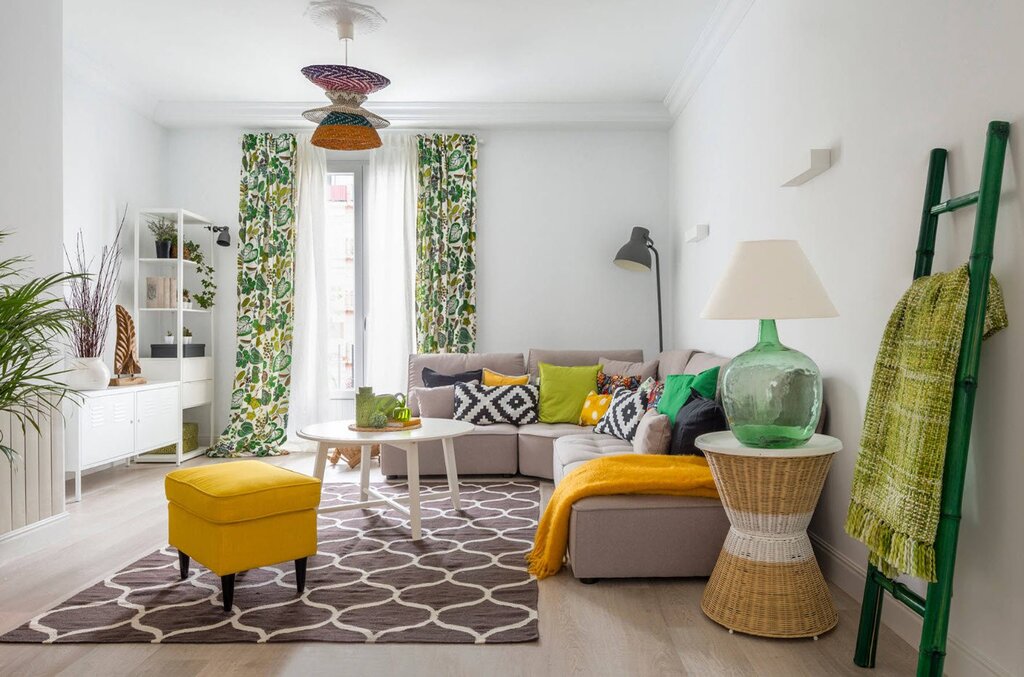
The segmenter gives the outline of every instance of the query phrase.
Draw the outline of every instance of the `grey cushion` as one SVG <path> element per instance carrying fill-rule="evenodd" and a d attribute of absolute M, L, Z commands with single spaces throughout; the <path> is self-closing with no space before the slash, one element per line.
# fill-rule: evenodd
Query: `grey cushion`
<path fill-rule="evenodd" d="M 730 362 L 730 358 L 717 355 L 713 353 L 699 352 L 694 352 L 686 364 L 686 366 L 681 373 L 688 374 L 698 374 L 714 367 L 723 367 Z"/>
<path fill-rule="evenodd" d="M 428 388 L 423 386 L 410 388 L 408 398 L 409 407 L 413 416 L 422 416 L 432 418 L 444 418 L 449 419 L 453 418 L 454 404 L 454 386 L 450 385 L 432 388 Z"/>
<path fill-rule="evenodd" d="M 548 479 L 552 479 L 553 460 L 553 443 L 557 438 L 591 432 L 593 427 L 565 423 L 557 424 L 536 423 L 519 427 L 518 445 L 519 467 L 520 474 Z"/>
<path fill-rule="evenodd" d="M 563 436 L 555 440 L 553 446 L 553 465 L 552 470 L 553 478 L 556 484 L 561 481 L 565 474 L 580 464 L 603 455 L 633 453 L 633 447 L 631 443 L 606 435 L 590 432 Z"/>
<path fill-rule="evenodd" d="M 408 365 L 408 387 L 423 387 L 422 370 L 427 367 L 441 373 L 450 374 L 472 370 L 486 368 L 505 374 L 525 374 L 523 355 L 519 353 L 471 353 L 469 354 L 413 354 L 409 356 Z"/>
<path fill-rule="evenodd" d="M 586 366 L 599 364 L 600 357 L 616 360 L 631 362 L 643 362 L 643 350 L 564 350 L 530 349 L 528 360 L 528 371 L 532 379 L 536 379 L 539 373 L 539 363 L 542 362 L 559 366 Z M 522 373 L 520 372 L 505 372 L 509 373 Z"/>
<path fill-rule="evenodd" d="M 684 373 L 687 363 L 695 351 L 689 350 L 672 350 L 663 352 L 659 355 L 658 364 L 658 374 L 657 379 L 663 381 L 667 375 Z"/>
<path fill-rule="evenodd" d="M 667 416 L 652 410 L 646 412 L 640 422 L 633 439 L 633 452 L 643 454 L 663 454 L 668 451 L 672 433 L 671 422 Z"/>
<path fill-rule="evenodd" d="M 658 370 L 658 360 L 643 362 L 632 362 L 609 359 L 605 357 L 601 357 L 598 362 L 603 368 L 603 373 L 611 375 L 615 374 L 629 376 L 638 376 L 642 380 L 656 377 Z"/>

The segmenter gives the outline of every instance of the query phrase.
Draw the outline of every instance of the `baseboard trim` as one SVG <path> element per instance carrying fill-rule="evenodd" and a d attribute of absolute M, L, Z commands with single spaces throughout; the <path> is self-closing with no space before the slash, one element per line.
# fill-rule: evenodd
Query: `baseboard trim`
<path fill-rule="evenodd" d="M 0 543 L 22 536 L 37 529 L 47 526 L 68 517 L 69 513 L 66 510 L 62 512 L 5 533 L 0 534 Z"/>
<path fill-rule="evenodd" d="M 867 566 L 857 563 L 814 534 L 810 534 L 819 563 L 826 578 L 859 602 L 862 598 Z M 952 677 L 960 675 L 968 676 L 1013 677 L 1011 672 L 995 664 L 951 633 L 947 639 L 947 653 L 944 672 Z M 919 644 L 923 620 L 902 604 L 894 601 L 887 594 L 883 609 L 882 622 L 915 649 Z"/>

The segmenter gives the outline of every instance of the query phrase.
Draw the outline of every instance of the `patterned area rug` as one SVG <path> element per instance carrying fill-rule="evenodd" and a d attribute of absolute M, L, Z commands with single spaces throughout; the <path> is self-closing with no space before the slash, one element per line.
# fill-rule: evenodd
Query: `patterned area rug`
<path fill-rule="evenodd" d="M 304 641 L 361 642 L 499 643 L 531 641 L 538 638 L 537 581 L 527 573 L 524 555 L 531 549 L 538 516 L 540 493 L 536 481 L 513 480 L 496 482 L 461 482 L 463 512 L 455 512 L 446 498 L 423 502 L 423 541 L 411 541 L 406 517 L 390 509 L 338 512 L 319 516 L 319 553 L 309 560 L 305 594 L 296 596 L 293 563 L 253 570 L 237 576 L 232 613 L 222 611 L 219 578 L 193 561 L 190 577 L 180 582 L 176 552 L 168 547 L 150 554 L 0 638 L 0 642 L 61 643 L 200 643 Z M 345 484 L 326 484 L 323 506 L 343 500 L 358 500 L 358 487 Z M 405 493 L 404 484 L 377 485 L 385 493 Z"/>

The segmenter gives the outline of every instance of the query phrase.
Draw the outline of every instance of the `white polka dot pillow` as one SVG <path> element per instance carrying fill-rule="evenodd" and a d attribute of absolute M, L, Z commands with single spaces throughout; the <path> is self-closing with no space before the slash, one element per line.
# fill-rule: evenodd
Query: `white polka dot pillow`
<path fill-rule="evenodd" d="M 595 428 L 595 432 L 607 434 L 626 441 L 632 441 L 636 433 L 639 423 L 645 412 L 645 393 L 638 391 L 631 391 L 623 388 L 616 391 L 612 396 L 612 401 L 607 411 Z"/>
<path fill-rule="evenodd" d="M 612 394 L 600 394 L 594 391 L 591 391 L 584 402 L 579 421 L 580 425 L 596 426 L 608 409 L 612 400 Z"/>

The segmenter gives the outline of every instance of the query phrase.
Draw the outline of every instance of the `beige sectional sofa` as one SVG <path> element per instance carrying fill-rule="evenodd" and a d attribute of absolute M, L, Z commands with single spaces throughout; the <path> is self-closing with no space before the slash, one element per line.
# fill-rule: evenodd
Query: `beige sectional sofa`
<path fill-rule="evenodd" d="M 572 573 L 586 583 L 600 578 L 709 576 L 728 530 L 728 521 L 720 502 L 713 499 L 664 496 L 621 495 L 592 497 L 580 500 L 573 506 L 569 540 L 569 556 Z M 613 437 L 596 433 L 588 426 L 537 423 L 517 427 L 509 425 L 478 426 L 474 432 L 454 440 L 459 475 L 521 474 L 553 480 L 556 484 L 573 468 L 600 455 L 633 453 L 632 444 Z M 566 351 L 532 349 L 525 364 L 519 353 L 412 355 L 409 359 L 409 389 L 422 386 L 423 367 L 447 374 L 485 368 L 511 375 L 529 373 L 536 378 L 540 361 L 563 366 L 582 366 L 596 364 L 600 358 L 637 362 L 643 361 L 642 350 Z M 727 363 L 727 358 L 698 351 L 680 350 L 663 352 L 659 357 L 658 379 L 674 373 L 695 373 Z M 439 443 L 420 445 L 420 468 L 423 475 L 444 475 L 442 450 Z M 406 475 L 405 453 L 384 444 L 381 454 L 381 472 L 390 478 Z"/>

